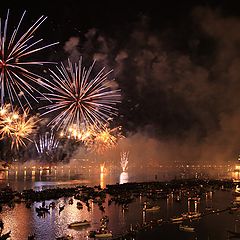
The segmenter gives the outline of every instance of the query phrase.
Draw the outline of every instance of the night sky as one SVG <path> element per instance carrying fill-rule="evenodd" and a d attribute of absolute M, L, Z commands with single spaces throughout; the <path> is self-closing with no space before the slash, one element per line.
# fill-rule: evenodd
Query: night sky
<path fill-rule="evenodd" d="M 44 57 L 54 61 L 65 61 L 68 57 L 74 61 L 80 56 L 84 57 L 86 63 L 94 59 L 98 60 L 98 64 L 114 70 L 114 76 L 122 92 L 122 103 L 119 107 L 119 116 L 115 121 L 116 125 L 122 125 L 126 135 L 156 139 L 159 144 L 163 144 L 173 150 L 173 146 L 184 153 L 183 158 L 188 154 L 193 158 L 220 160 L 232 160 L 238 153 L 240 149 L 240 13 L 240 1 L 144 1 L 140 3 L 136 1 L 73 1 L 69 0 L 64 2 L 54 1 L 33 1 L 29 3 L 5 1 L 1 4 L 0 15 L 5 18 L 6 12 L 10 8 L 10 19 L 14 24 L 18 21 L 23 11 L 27 9 L 27 14 L 22 26 L 23 29 L 43 14 L 49 17 L 39 29 L 37 33 L 44 38 L 45 43 L 60 42 L 58 46 L 52 48 L 44 53 Z"/>

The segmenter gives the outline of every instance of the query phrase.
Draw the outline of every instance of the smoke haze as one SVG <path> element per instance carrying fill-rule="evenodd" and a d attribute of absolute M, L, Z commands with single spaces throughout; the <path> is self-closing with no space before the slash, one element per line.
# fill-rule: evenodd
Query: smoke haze
<path fill-rule="evenodd" d="M 220 10 L 203 7 L 195 7 L 191 13 L 191 26 L 187 28 L 188 32 L 184 34 L 185 43 L 176 43 L 178 37 L 174 37 L 175 29 L 167 28 L 160 32 L 149 26 L 150 19 L 146 16 L 141 16 L 138 22 L 130 25 L 124 33 L 120 31 L 113 36 L 96 29 L 91 29 L 85 33 L 83 40 L 71 37 L 63 49 L 74 59 L 81 54 L 87 60 L 94 58 L 98 61 L 98 65 L 114 69 L 115 79 L 122 91 L 123 99 L 120 108 L 120 117 L 116 119 L 116 124 L 122 125 L 126 138 L 119 144 L 118 149 L 105 155 L 111 154 L 119 160 L 119 152 L 127 148 L 130 152 L 130 157 L 137 161 L 146 161 L 155 166 L 162 162 L 181 161 L 192 162 L 196 161 L 225 162 L 229 160 L 236 160 L 239 151 L 240 135 L 239 125 L 240 117 L 240 102 L 239 98 L 240 84 L 240 75 L 239 71 L 240 59 L 240 31 L 240 18 L 223 16 Z M 76 155 L 82 155 L 82 149 Z M 177 35 L 182 29 L 181 29 L 176 31 Z"/>

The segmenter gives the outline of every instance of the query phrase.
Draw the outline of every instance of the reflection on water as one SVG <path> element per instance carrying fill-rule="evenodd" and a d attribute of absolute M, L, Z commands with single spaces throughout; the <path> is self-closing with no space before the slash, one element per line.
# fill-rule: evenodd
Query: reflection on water
<path fill-rule="evenodd" d="M 91 209 L 89 212 L 84 203 L 82 211 L 77 208 L 77 204 L 78 200 L 73 199 L 73 205 L 69 204 L 69 198 L 62 198 L 55 201 L 56 207 L 43 217 L 37 216 L 35 208 L 40 206 L 42 202 L 36 202 L 31 209 L 26 208 L 24 203 L 16 204 L 15 208 L 4 206 L 3 212 L 0 215 L 4 222 L 4 232 L 11 230 L 12 239 L 17 240 L 27 239 L 28 235 L 36 232 L 37 240 L 52 240 L 64 234 L 72 234 L 76 240 L 87 239 L 88 231 L 98 228 L 100 223 L 99 220 L 104 215 L 108 215 L 110 219 L 109 228 L 115 234 L 122 233 L 128 228 L 130 224 L 135 224 L 162 218 L 166 220 L 173 216 L 176 216 L 188 211 L 202 212 L 206 211 L 206 207 L 211 207 L 214 209 L 222 209 L 227 207 L 233 200 L 233 196 L 231 192 L 221 191 L 209 191 L 202 196 L 200 201 L 190 201 L 181 190 L 178 194 L 180 201 L 175 201 L 177 196 L 171 193 L 164 199 L 158 199 L 155 204 L 161 207 L 160 212 L 142 212 L 143 202 L 148 200 L 145 196 L 141 195 L 133 202 L 129 204 L 129 208 L 123 211 L 122 207 L 116 204 L 108 205 L 109 195 L 103 205 L 105 208 L 105 212 L 100 211 L 98 205 L 91 201 L 90 203 Z M 154 176 L 139 177 L 134 175 L 130 172 L 125 172 L 113 174 L 104 171 L 93 174 L 82 174 L 81 169 L 65 167 L 41 168 L 32 168 L 12 169 L 8 171 L 0 171 L 0 186 L 6 186 L 8 183 L 13 189 L 20 190 L 32 188 L 36 190 L 41 190 L 45 188 L 62 187 L 68 187 L 80 185 L 87 185 L 92 186 L 99 185 L 106 188 L 106 184 L 112 184 L 118 182 L 121 184 L 135 181 L 154 180 Z M 144 240 L 146 239 L 157 240 L 161 235 L 162 239 L 176 239 L 180 240 L 193 239 L 225 240 L 226 236 L 227 230 L 235 230 L 240 231 L 240 222 L 235 220 L 240 219 L 239 213 L 229 214 L 227 211 L 218 215 L 216 214 L 207 216 L 192 224 L 196 227 L 197 231 L 193 234 L 186 237 L 186 233 L 179 232 L 178 225 L 172 225 L 168 224 L 147 233 L 140 234 L 138 240 Z M 91 227 L 79 230 L 69 229 L 68 224 L 74 221 L 84 220 L 85 219 L 91 221 Z M 65 205 L 64 209 L 59 215 L 59 206 Z M 238 195 L 234 201 L 240 201 Z M 45 201 L 48 206 L 51 201 Z M 160 180 L 160 173 L 157 178 Z"/>
<path fill-rule="evenodd" d="M 101 188 L 105 188 L 106 186 L 104 173 L 102 171 L 100 174 L 100 186 Z"/>
<path fill-rule="evenodd" d="M 120 184 L 128 183 L 128 172 L 122 172 L 120 175 Z"/>
<path fill-rule="evenodd" d="M 35 233 L 38 240 L 52 240 L 64 234 L 72 234 L 76 240 L 82 240 L 87 239 L 88 231 L 99 228 L 101 216 L 106 215 L 110 217 L 109 228 L 115 234 L 119 234 L 123 232 L 132 224 L 143 223 L 162 218 L 166 220 L 173 216 L 176 216 L 188 210 L 188 200 L 187 196 L 182 196 L 182 202 L 175 202 L 176 196 L 170 196 L 166 199 L 158 199 L 155 204 L 160 206 L 161 210 L 157 212 L 148 212 L 142 211 L 142 203 L 148 199 L 142 196 L 138 198 L 133 202 L 129 204 L 129 209 L 123 211 L 120 205 L 114 204 L 108 205 L 109 196 L 108 194 L 106 200 L 103 204 L 105 208 L 105 213 L 99 210 L 97 203 L 90 201 L 91 210 L 89 212 L 84 202 L 82 211 L 77 208 L 77 203 L 79 200 L 73 199 L 73 204 L 69 204 L 69 198 L 62 198 L 55 201 L 57 208 L 50 209 L 49 213 L 42 217 L 37 216 L 35 208 L 40 206 L 42 202 L 36 202 L 31 209 L 26 208 L 24 203 L 18 204 L 12 209 L 5 205 L 3 211 L 0 215 L 4 223 L 4 232 L 12 231 L 11 237 L 15 240 L 27 239 L 28 235 Z M 226 240 L 227 230 L 240 230 L 240 223 L 236 221 L 239 217 L 239 213 L 233 214 L 226 212 L 219 214 L 214 214 L 206 216 L 197 221 L 190 222 L 196 229 L 196 233 L 187 234 L 189 233 L 180 232 L 178 228 L 178 224 L 165 224 L 151 231 L 140 234 L 137 239 L 142 240 L 150 239 L 153 240 L 158 240 L 160 235 L 162 239 L 176 240 L 197 239 L 203 240 L 207 239 L 212 240 Z M 214 209 L 223 209 L 227 207 L 233 199 L 231 192 L 223 191 L 215 191 L 212 197 L 212 201 Z M 75 221 L 83 220 L 85 219 L 91 221 L 91 226 L 77 230 L 68 228 L 68 224 Z M 205 196 L 203 196 L 198 204 L 199 211 L 204 213 L 206 206 Z M 65 205 L 64 209 L 59 215 L 59 206 Z M 49 205 L 51 201 L 46 201 L 46 205 Z M 196 210 L 196 208 L 191 210 Z"/>

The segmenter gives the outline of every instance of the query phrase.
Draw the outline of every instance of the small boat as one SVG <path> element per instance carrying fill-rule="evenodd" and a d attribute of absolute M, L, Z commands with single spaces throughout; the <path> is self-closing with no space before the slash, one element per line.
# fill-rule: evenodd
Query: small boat
<path fill-rule="evenodd" d="M 35 211 L 39 213 L 40 212 L 45 212 L 49 213 L 49 208 L 43 207 L 39 206 L 41 207 L 36 207 L 35 209 L 37 210 Z"/>
<path fill-rule="evenodd" d="M 201 217 L 201 213 L 195 212 L 189 212 L 187 217 L 190 219 L 199 219 Z"/>
<path fill-rule="evenodd" d="M 71 223 L 67 226 L 70 228 L 74 228 L 86 226 L 90 226 L 91 225 L 90 221 L 85 220 L 83 221 L 76 221 L 72 223 Z"/>
<path fill-rule="evenodd" d="M 153 207 L 148 207 L 142 209 L 145 211 L 159 211 L 160 210 L 160 206 L 151 206 Z"/>
<path fill-rule="evenodd" d="M 239 238 L 240 236 L 240 232 L 237 232 L 228 230 L 228 233 L 232 234 L 234 237 Z"/>
<path fill-rule="evenodd" d="M 240 194 L 240 186 L 238 184 L 235 189 L 235 194 L 238 195 Z"/>
<path fill-rule="evenodd" d="M 111 232 L 104 232 L 106 233 L 102 232 L 104 233 L 97 233 L 95 234 L 95 238 L 109 238 L 113 236 Z"/>
<path fill-rule="evenodd" d="M 187 225 L 179 225 L 179 229 L 180 231 L 189 232 L 195 232 L 195 228 L 193 227 L 191 227 Z"/>
<path fill-rule="evenodd" d="M 111 231 L 110 231 L 107 229 L 103 230 L 104 231 L 100 230 L 102 231 L 99 230 L 95 231 L 90 231 L 89 237 L 92 238 L 111 238 L 113 236 Z"/>
<path fill-rule="evenodd" d="M 181 222 L 185 219 L 184 218 L 183 216 L 180 216 L 176 217 L 170 218 L 171 222 Z"/>
<path fill-rule="evenodd" d="M 69 235 L 63 235 L 65 236 L 57 237 L 56 240 L 73 240 L 73 236 Z"/>
<path fill-rule="evenodd" d="M 7 232 L 7 233 L 0 236 L 0 240 L 8 240 L 6 239 L 10 238 L 11 231 Z"/>

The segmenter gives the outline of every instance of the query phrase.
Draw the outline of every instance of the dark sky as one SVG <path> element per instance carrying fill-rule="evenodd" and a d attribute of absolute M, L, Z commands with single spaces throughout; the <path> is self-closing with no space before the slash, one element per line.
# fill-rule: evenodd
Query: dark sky
<path fill-rule="evenodd" d="M 64 2 L 56 1 L 33 1 L 29 3 L 5 1 L 1 4 L 0 15 L 5 16 L 8 7 L 12 21 L 18 21 L 24 9 L 28 11 L 24 25 L 29 26 L 29 22 L 36 20 L 41 15 L 49 16 L 47 20 L 39 29 L 38 34 L 48 43 L 59 41 L 59 45 L 53 49 L 47 51 L 48 58 L 55 61 L 64 61 L 69 57 L 74 61 L 82 54 L 87 62 L 97 58 L 99 64 L 113 69 L 117 83 L 122 90 L 123 100 L 119 107 L 120 117 L 116 119 L 117 124 L 121 124 L 127 132 L 141 132 L 160 139 L 174 140 L 208 145 L 214 142 L 216 148 L 224 146 L 231 146 L 231 151 L 236 151 L 240 146 L 240 132 L 239 128 L 240 116 L 240 72 L 240 1 L 171 1 L 99 1 L 73 1 L 69 0 Z"/>

